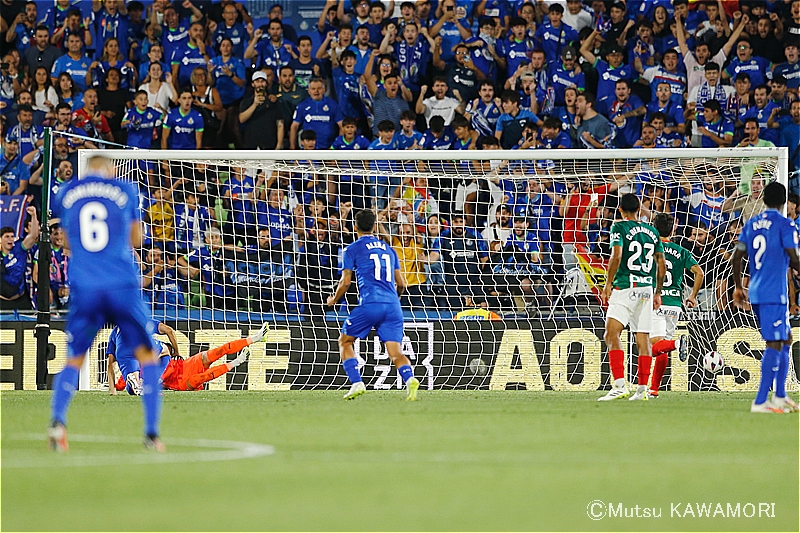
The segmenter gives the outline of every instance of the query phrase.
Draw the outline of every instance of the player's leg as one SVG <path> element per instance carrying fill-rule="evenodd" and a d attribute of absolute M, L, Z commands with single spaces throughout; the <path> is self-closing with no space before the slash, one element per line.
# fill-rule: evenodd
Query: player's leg
<path fill-rule="evenodd" d="M 250 350 L 249 345 L 242 348 L 239 355 L 233 360 L 216 366 L 212 368 L 208 368 L 205 372 L 191 374 L 186 381 L 187 390 L 197 390 L 201 389 L 203 384 L 207 382 L 222 376 L 235 368 L 245 361 L 250 355 Z"/>
<path fill-rule="evenodd" d="M 640 400 L 647 400 L 647 390 L 652 362 L 651 347 L 649 335 L 653 328 L 652 290 L 642 288 L 635 291 L 632 295 L 638 295 L 633 310 L 630 321 L 630 330 L 634 332 L 637 345 L 637 373 L 638 385 L 634 394 L 629 399 L 633 401 Z M 649 292 L 649 295 L 645 297 L 645 292 Z"/>
<path fill-rule="evenodd" d="M 620 339 L 621 333 L 625 325 L 617 319 L 609 316 L 606 321 L 606 326 L 604 335 L 604 339 L 609 350 L 609 359 L 612 378 L 612 389 L 604 396 L 598 399 L 598 401 L 609 401 L 630 396 L 625 383 L 624 368 L 624 353 Z"/>
<path fill-rule="evenodd" d="M 358 338 L 364 338 L 371 330 L 374 323 L 381 318 L 372 304 L 369 310 L 359 305 L 350 314 L 346 320 L 338 340 L 339 350 L 343 368 L 351 384 L 351 388 L 344 397 L 345 400 L 351 400 L 365 393 L 366 389 L 358 368 L 358 361 L 355 357 L 354 344 Z"/>
<path fill-rule="evenodd" d="M 762 335 L 766 341 L 766 348 L 763 353 L 761 364 L 761 376 L 756 397 L 751 406 L 751 412 L 762 413 L 782 413 L 783 409 L 778 409 L 768 402 L 769 393 L 778 372 L 782 349 L 785 341 L 789 340 L 790 334 L 788 320 L 788 306 L 761 304 L 753 304 L 753 309 L 758 319 Z"/>
<path fill-rule="evenodd" d="M 242 339 L 235 340 L 218 347 L 202 352 L 201 356 L 204 368 L 208 369 L 212 363 L 226 355 L 234 354 L 239 352 L 244 348 L 256 342 L 263 341 L 269 329 L 269 324 L 265 322 L 255 334 Z"/>
<path fill-rule="evenodd" d="M 48 428 L 48 444 L 51 450 L 63 452 L 68 451 L 67 432 L 66 433 L 67 415 L 70 404 L 79 386 L 80 369 L 87 353 L 95 336 L 104 323 L 103 304 L 103 294 L 91 300 L 78 291 L 73 291 L 73 299 L 65 330 L 69 340 L 67 350 L 67 362 L 64 368 L 55 377 L 53 383 L 53 392 L 51 398 L 51 411 L 50 424 Z"/>
<path fill-rule="evenodd" d="M 785 386 L 788 373 L 791 354 L 792 335 L 789 331 L 789 339 L 783 343 L 780 352 L 778 366 L 778 370 L 775 377 L 775 390 L 772 404 L 786 412 L 799 412 L 800 406 L 787 395 Z"/>
<path fill-rule="evenodd" d="M 419 382 L 414 376 L 413 369 L 409 360 L 402 352 L 403 328 L 403 314 L 400 305 L 387 304 L 384 311 L 383 318 L 376 330 L 379 337 L 385 344 L 387 353 L 395 367 L 397 368 L 403 382 L 406 386 L 407 390 L 407 400 L 414 401 L 417 399 L 417 393 L 419 386 Z"/>

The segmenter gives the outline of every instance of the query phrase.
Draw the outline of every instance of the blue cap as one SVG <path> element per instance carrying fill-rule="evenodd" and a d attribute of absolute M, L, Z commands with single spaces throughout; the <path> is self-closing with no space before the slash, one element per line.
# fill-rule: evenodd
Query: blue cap
<path fill-rule="evenodd" d="M 18 142 L 19 140 L 17 134 L 13 132 L 9 132 L 6 136 L 5 138 L 5 142 Z"/>

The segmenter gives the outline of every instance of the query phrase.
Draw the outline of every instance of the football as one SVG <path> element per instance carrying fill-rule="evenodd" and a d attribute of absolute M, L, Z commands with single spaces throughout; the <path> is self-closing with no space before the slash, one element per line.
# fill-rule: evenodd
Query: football
<path fill-rule="evenodd" d="M 719 372 L 724 366 L 724 361 L 722 357 L 718 352 L 714 351 L 710 351 L 703 356 L 703 366 L 708 372 L 715 373 Z"/>

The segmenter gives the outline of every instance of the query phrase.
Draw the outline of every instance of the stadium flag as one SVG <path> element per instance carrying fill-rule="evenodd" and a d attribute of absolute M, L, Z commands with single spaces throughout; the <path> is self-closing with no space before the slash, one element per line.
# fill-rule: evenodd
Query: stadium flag
<path fill-rule="evenodd" d="M 28 204 L 26 195 L 10 195 L 8 196 L 0 196 L 0 227 L 10 226 L 14 228 L 16 236 L 21 236 L 24 228 L 24 223 L 26 216 L 26 209 Z"/>
<path fill-rule="evenodd" d="M 583 273 L 586 280 L 593 294 L 600 300 L 600 296 L 605 285 L 607 276 L 608 262 L 591 254 L 585 246 L 581 244 L 576 244 L 576 255 L 579 267 Z"/>

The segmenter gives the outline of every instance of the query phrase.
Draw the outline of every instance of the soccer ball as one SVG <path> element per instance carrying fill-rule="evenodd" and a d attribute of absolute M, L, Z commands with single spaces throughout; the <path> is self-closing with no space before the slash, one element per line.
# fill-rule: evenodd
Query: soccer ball
<path fill-rule="evenodd" d="M 722 357 L 718 352 L 714 351 L 710 351 L 703 356 L 703 366 L 705 370 L 711 373 L 718 373 L 722 369 L 724 365 L 724 361 Z"/>
<path fill-rule="evenodd" d="M 485 362 L 480 358 L 473 358 L 469 363 L 469 368 L 472 374 L 479 376 L 484 376 L 488 373 L 488 368 Z"/>

